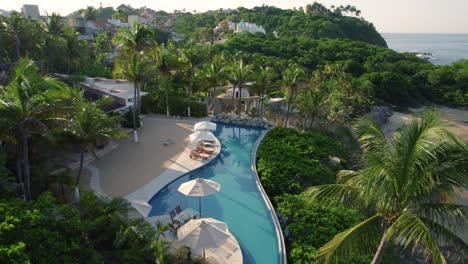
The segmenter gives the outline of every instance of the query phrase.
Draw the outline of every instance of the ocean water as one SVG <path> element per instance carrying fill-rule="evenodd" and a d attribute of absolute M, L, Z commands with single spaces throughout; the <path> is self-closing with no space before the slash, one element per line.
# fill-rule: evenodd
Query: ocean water
<path fill-rule="evenodd" d="M 389 48 L 399 52 L 425 52 L 430 53 L 434 56 L 430 61 L 435 64 L 442 65 L 450 64 L 460 59 L 468 59 L 468 34 L 421 34 L 399 33 L 383 33 L 382 35 L 386 41 Z"/>

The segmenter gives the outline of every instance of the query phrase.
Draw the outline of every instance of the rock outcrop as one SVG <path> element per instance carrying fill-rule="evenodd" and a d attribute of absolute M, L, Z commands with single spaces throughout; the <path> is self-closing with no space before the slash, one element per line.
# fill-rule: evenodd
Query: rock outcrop
<path fill-rule="evenodd" d="M 374 106 L 369 114 L 369 116 L 375 120 L 379 125 L 385 124 L 388 122 L 389 116 L 390 118 L 393 114 L 393 110 L 390 108 L 386 106 Z"/>

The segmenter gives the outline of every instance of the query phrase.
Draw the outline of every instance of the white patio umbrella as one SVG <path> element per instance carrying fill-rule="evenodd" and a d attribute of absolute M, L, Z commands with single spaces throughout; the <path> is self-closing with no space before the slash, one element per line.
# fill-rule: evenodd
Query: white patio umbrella
<path fill-rule="evenodd" d="M 143 217 L 147 217 L 150 212 L 152 208 L 153 207 L 146 202 L 142 200 L 128 200 L 129 202 L 135 210 L 139 212 Z"/>
<path fill-rule="evenodd" d="M 231 237 L 227 232 L 227 228 L 226 224 L 215 219 L 211 218 L 202 218 L 200 219 L 195 219 L 191 220 L 187 223 L 180 227 L 177 231 L 177 237 L 178 241 L 185 245 L 190 247 L 192 250 L 197 251 L 203 250 L 203 257 L 205 260 L 205 249 L 216 248 L 227 242 L 225 241 Z"/>
<path fill-rule="evenodd" d="M 204 140 L 215 140 L 215 136 L 210 132 L 202 132 L 198 131 L 198 132 L 193 133 L 189 135 L 189 139 L 191 143 L 192 143 Z"/>
<path fill-rule="evenodd" d="M 199 178 L 193 180 L 188 182 L 182 183 L 178 189 L 178 191 L 188 196 L 198 196 L 199 198 L 199 208 L 200 218 L 201 216 L 201 198 L 202 196 L 206 196 L 219 192 L 220 188 L 219 184 L 213 181 L 205 179 Z"/>
<path fill-rule="evenodd" d="M 212 122 L 204 121 L 203 122 L 199 122 L 194 125 L 194 130 L 199 131 L 205 131 L 212 130 L 216 130 L 216 124 Z"/>

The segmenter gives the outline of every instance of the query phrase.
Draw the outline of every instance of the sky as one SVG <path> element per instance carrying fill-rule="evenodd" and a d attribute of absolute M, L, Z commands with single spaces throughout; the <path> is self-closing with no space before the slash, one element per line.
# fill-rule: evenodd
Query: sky
<path fill-rule="evenodd" d="M 379 32 L 384 33 L 468 33 L 468 0 L 317 0 L 328 7 L 332 5 L 353 5 L 362 11 L 362 16 L 367 20 L 373 23 Z M 89 5 L 99 7 L 101 3 L 103 7 L 110 6 L 116 7 L 121 4 L 130 4 L 134 7 L 146 6 L 156 10 L 172 11 L 176 9 L 185 9 L 192 12 L 194 10 L 200 11 L 213 10 L 221 8 L 235 8 L 242 6 L 249 8 L 263 4 L 276 6 L 282 8 L 290 8 L 304 6 L 314 1 L 312 0 L 136 0 L 130 1 L 120 0 L 17 0 L 0 0 L 0 9 L 9 10 L 19 10 L 23 4 L 34 4 L 39 5 L 39 10 L 43 13 L 59 12 L 60 14 L 65 15 Z"/>

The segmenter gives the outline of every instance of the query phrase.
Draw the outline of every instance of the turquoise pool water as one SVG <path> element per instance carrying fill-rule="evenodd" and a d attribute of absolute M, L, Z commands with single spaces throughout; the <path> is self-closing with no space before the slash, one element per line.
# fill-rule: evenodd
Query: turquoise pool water
<path fill-rule="evenodd" d="M 251 156 L 255 143 L 261 134 L 263 130 L 223 125 L 218 125 L 215 133 L 222 145 L 221 153 L 216 160 L 205 166 L 172 182 L 156 194 L 149 202 L 153 207 L 149 216 L 165 214 L 179 205 L 183 208 L 192 208 L 198 211 L 198 198 L 185 196 L 177 191 L 181 183 L 200 177 L 212 180 L 221 185 L 220 192 L 207 197 L 202 197 L 202 216 L 214 218 L 227 223 L 229 230 L 234 234 L 242 249 L 244 263 L 258 264 L 262 263 L 271 264 L 280 262 L 278 239 L 275 228 L 266 204 L 257 186 L 256 177 L 251 168 Z"/>

